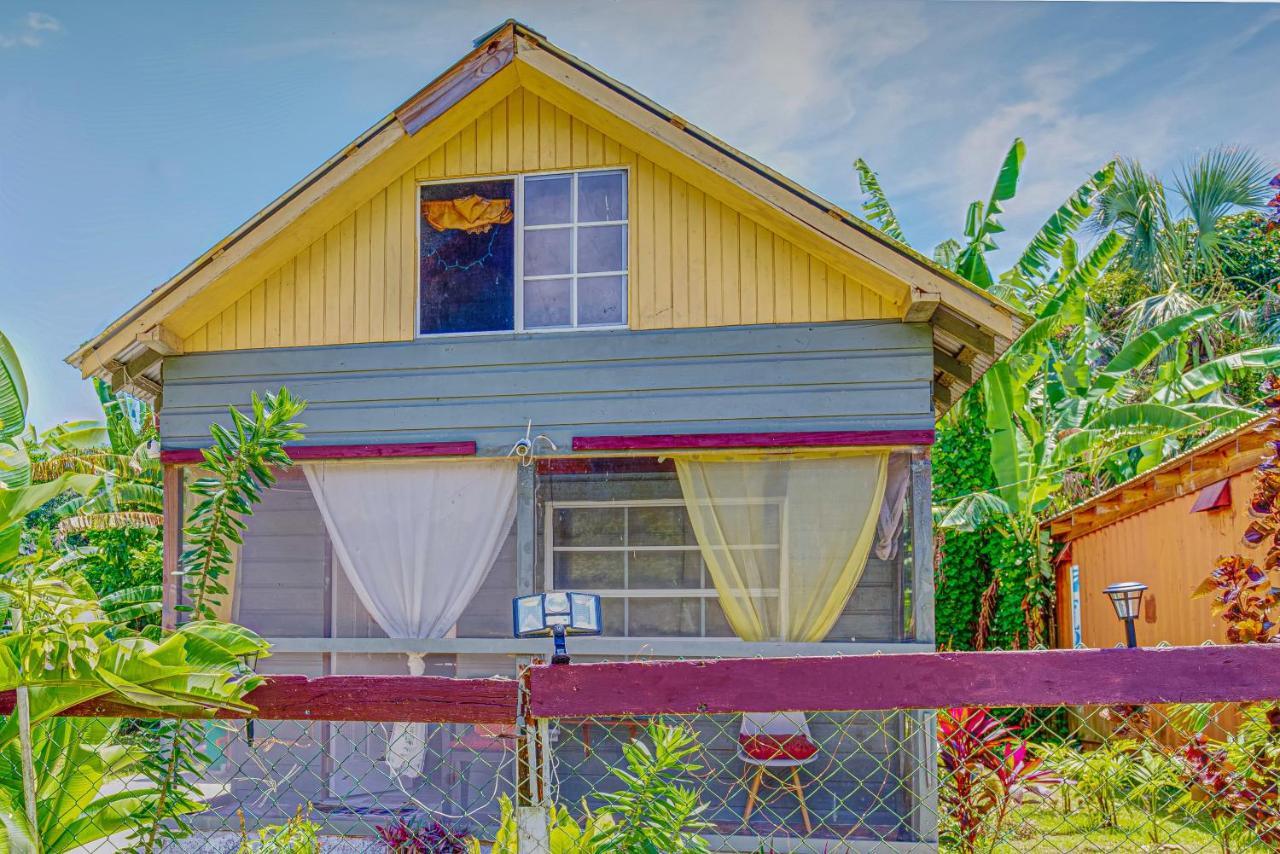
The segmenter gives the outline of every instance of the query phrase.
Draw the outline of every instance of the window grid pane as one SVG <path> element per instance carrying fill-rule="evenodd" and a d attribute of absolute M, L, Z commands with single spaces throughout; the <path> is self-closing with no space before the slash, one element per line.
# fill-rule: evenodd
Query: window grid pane
<path fill-rule="evenodd" d="M 703 637 L 732 637 L 707 568 L 695 541 L 685 507 L 679 503 L 647 503 L 599 502 L 554 507 L 555 527 L 547 531 L 553 568 L 548 589 L 582 589 L 600 594 L 605 611 L 613 615 L 605 624 L 606 634 L 627 637 L 678 636 Z M 778 553 L 778 542 L 738 544 L 730 548 Z M 670 564 L 675 572 L 665 583 L 661 577 L 660 563 Z M 775 597 L 779 591 L 772 589 L 757 592 Z M 609 576 L 619 580 L 616 586 L 607 583 Z M 632 631 L 633 621 L 643 632 Z"/>
<path fill-rule="evenodd" d="M 525 177 L 524 266 L 522 277 L 524 328 L 539 329 L 622 326 L 626 324 L 629 242 L 627 214 L 627 173 L 623 170 L 601 170 Z M 552 305 L 559 297 L 546 287 L 531 288 L 532 283 L 552 278 L 568 281 L 567 308 Z M 557 248 L 554 258 L 547 253 L 560 239 L 549 233 L 562 228 L 569 232 L 567 270 Z M 568 190 L 568 223 L 562 221 L 566 205 L 561 188 Z"/>

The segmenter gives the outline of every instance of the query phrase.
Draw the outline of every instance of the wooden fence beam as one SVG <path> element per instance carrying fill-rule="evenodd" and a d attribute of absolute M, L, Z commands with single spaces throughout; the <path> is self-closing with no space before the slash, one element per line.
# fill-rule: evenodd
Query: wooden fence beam
<path fill-rule="evenodd" d="M 761 711 L 828 711 L 944 708 L 960 706 L 1037 706 L 1261 701 L 1280 698 L 1280 644 L 1206 647 L 916 654 L 810 658 L 608 663 L 533 667 L 530 676 L 530 712 L 536 717 L 576 717 L 596 715 L 709 714 Z"/>
<path fill-rule="evenodd" d="M 431 676 L 333 676 L 315 677 L 287 675 L 266 677 L 266 682 L 244 698 L 258 709 L 250 715 L 220 710 L 213 715 L 193 716 L 226 719 L 299 720 L 442 723 L 513 724 L 516 719 L 518 682 L 508 679 L 461 679 Z M 175 716 L 106 701 L 90 701 L 69 709 L 65 715 L 77 717 L 115 717 L 158 718 Z M 0 714 L 8 714 L 14 709 L 14 691 L 0 692 Z"/>

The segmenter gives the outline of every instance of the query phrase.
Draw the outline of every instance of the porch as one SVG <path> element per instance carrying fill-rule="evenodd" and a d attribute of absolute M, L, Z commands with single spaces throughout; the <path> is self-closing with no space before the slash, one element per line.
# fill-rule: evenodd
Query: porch
<path fill-rule="evenodd" d="M 303 464 L 282 474 L 249 521 L 224 613 L 272 641 L 273 655 L 257 665 L 263 674 L 302 674 L 312 677 L 424 675 L 460 679 L 511 677 L 550 649 L 546 641 L 511 638 L 511 599 L 521 594 L 566 588 L 596 593 L 604 600 L 604 636 L 571 639 L 574 662 L 866 654 L 932 650 L 932 583 L 928 521 L 928 455 L 922 448 L 773 451 L 740 463 L 742 455 L 723 454 L 726 464 L 745 467 L 730 496 L 691 499 L 671 457 L 641 456 L 539 459 L 527 466 L 506 462 L 516 479 L 511 521 L 493 528 L 483 555 L 454 564 L 449 584 L 469 573 L 480 576 L 452 594 L 457 612 L 418 637 L 405 637 L 399 592 L 389 598 L 373 588 L 384 581 L 400 592 L 405 573 L 362 574 L 355 537 L 345 533 L 316 474 L 343 465 L 343 478 L 377 477 L 384 462 Z M 373 833 L 377 825 L 410 815 L 462 818 L 486 829 L 498 819 L 492 793 L 511 789 L 514 749 L 509 732 L 446 722 L 422 728 L 370 723 L 320 724 L 279 722 L 264 731 L 226 730 L 210 734 L 222 757 L 211 822 L 243 809 L 255 823 L 270 823 L 307 804 L 342 833 Z M 743 715 L 699 722 L 710 821 L 728 838 L 843 838 L 872 831 L 879 838 L 917 838 L 911 818 L 930 750 L 913 740 L 910 716 L 889 714 L 806 721 L 815 756 L 798 768 L 746 761 L 742 745 Z M 567 804 L 609 789 L 626 740 L 643 730 L 647 716 L 616 722 L 560 720 L 546 732 L 548 755 Z M 418 460 L 413 477 L 452 467 L 463 476 L 495 467 L 495 461 Z M 696 518 L 708 508 L 730 508 L 723 541 L 709 543 Z M 380 539 L 388 539 L 386 522 L 359 517 Z M 830 494 L 848 502 L 815 511 Z M 829 477 L 862 478 L 833 490 Z M 378 513 L 377 502 L 358 502 L 359 513 Z M 415 517 L 392 507 L 389 514 L 409 525 Z M 263 794 L 283 786 L 291 796 L 276 800 Z M 816 553 L 826 568 L 803 570 Z M 822 640 L 798 641 L 802 628 Z M 502 514 L 492 501 L 484 513 Z"/>

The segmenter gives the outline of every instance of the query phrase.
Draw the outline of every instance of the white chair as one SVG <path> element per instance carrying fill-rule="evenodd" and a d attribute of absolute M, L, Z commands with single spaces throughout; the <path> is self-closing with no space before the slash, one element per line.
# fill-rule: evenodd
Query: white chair
<path fill-rule="evenodd" d="M 800 767 L 818 758 L 818 751 L 803 759 L 784 757 L 765 759 L 753 757 L 746 750 L 742 740 L 757 737 L 771 737 L 775 740 L 799 737 L 815 747 L 805 715 L 799 712 L 776 712 L 772 713 L 744 713 L 742 717 L 738 750 L 739 756 L 748 768 L 754 767 L 754 772 L 744 769 L 744 783 L 747 787 L 748 795 L 742 823 L 747 824 L 760 796 L 760 790 L 766 774 L 779 782 L 778 792 L 789 791 L 797 796 L 806 833 L 813 833 L 799 771 Z M 750 783 L 746 783 L 746 776 L 751 776 Z"/>

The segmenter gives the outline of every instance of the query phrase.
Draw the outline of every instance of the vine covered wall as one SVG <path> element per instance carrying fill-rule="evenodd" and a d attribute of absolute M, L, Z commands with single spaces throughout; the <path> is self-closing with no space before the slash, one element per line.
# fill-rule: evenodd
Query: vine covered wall
<path fill-rule="evenodd" d="M 939 648 L 956 650 L 1029 648 L 1024 607 L 1028 577 L 1035 567 L 1034 545 L 1021 543 L 1009 534 L 989 525 L 970 532 L 941 530 L 935 572 L 935 629 Z M 985 405 L 979 388 L 968 392 L 962 408 L 939 425 L 934 452 L 934 503 L 945 506 L 964 495 L 982 491 L 994 491 L 996 480 L 990 462 L 990 444 L 987 438 Z"/>

